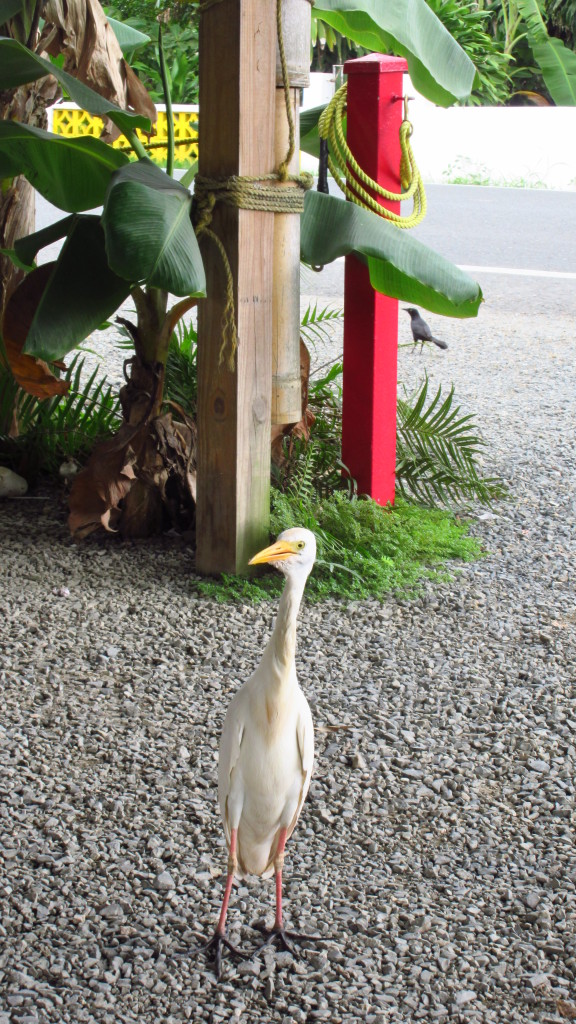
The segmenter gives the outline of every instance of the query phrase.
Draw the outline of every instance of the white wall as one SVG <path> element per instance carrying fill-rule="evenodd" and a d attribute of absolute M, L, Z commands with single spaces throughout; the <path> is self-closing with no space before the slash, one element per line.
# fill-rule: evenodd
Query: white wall
<path fill-rule="evenodd" d="M 417 93 L 406 74 L 403 93 L 415 98 L 409 103 L 409 116 L 414 128 L 412 143 L 417 163 L 425 181 L 431 183 L 452 181 L 456 178 L 488 180 L 492 184 L 539 186 L 561 189 L 576 189 L 576 107 L 522 108 L 468 107 L 439 108 Z M 311 107 L 327 101 L 333 86 L 332 75 L 312 75 L 311 88 L 304 91 L 303 107 Z"/>

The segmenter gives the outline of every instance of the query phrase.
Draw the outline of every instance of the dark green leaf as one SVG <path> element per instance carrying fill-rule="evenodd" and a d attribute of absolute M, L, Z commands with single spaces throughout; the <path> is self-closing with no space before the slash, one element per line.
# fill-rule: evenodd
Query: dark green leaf
<path fill-rule="evenodd" d="M 368 263 L 372 287 L 388 295 L 443 315 L 462 318 L 476 316 L 482 299 L 480 287 L 467 275 L 441 256 L 411 236 L 407 231 L 397 228 L 372 212 L 338 198 L 311 191 L 307 193 L 301 224 L 301 259 L 312 265 L 322 265 L 349 253 L 356 253 Z"/>
<path fill-rule="evenodd" d="M 61 358 L 100 325 L 102 321 L 112 314 L 129 294 L 130 284 L 112 271 L 108 265 L 105 249 L 104 234 L 97 216 L 81 216 L 76 218 L 47 284 L 35 314 L 24 348 L 25 352 L 49 361 Z"/>
<path fill-rule="evenodd" d="M 36 232 L 18 239 L 15 243 L 15 253 L 24 266 L 32 266 L 37 254 L 41 249 L 66 236 L 75 222 L 75 217 L 71 215 L 56 222 Z"/>
<path fill-rule="evenodd" d="M 24 4 L 24 0 L 0 0 L 0 25 L 2 25 L 17 14 L 22 11 Z"/>
<path fill-rule="evenodd" d="M 547 88 L 556 105 L 576 106 L 576 54 L 564 45 L 560 39 L 549 36 L 538 0 L 518 0 L 518 6 L 527 27 L 527 41 L 535 59 L 539 66 Z"/>
<path fill-rule="evenodd" d="M 325 109 L 326 105 L 321 105 L 316 107 L 301 111 L 300 116 L 300 149 L 319 159 L 319 147 L 318 120 Z"/>
<path fill-rule="evenodd" d="M 61 209 L 70 212 L 81 212 L 102 205 L 113 172 L 128 163 L 128 155 L 92 137 L 72 138 L 53 135 L 41 129 L 11 121 L 0 121 L 0 179 L 23 174 L 38 191 L 50 202 Z"/>
<path fill-rule="evenodd" d="M 152 286 L 169 291 L 175 295 L 205 295 L 205 274 L 190 215 L 192 200 L 191 194 L 177 182 L 169 177 L 147 158 L 120 169 L 113 177 L 105 204 L 102 221 L 106 237 L 106 246 L 110 265 L 117 273 L 133 282 L 144 282 Z"/>
<path fill-rule="evenodd" d="M 144 116 L 123 110 L 91 89 L 51 62 L 33 53 L 15 40 L 7 38 L 0 38 L 0 90 L 11 89 L 37 80 L 49 74 L 53 75 L 67 91 L 72 100 L 89 113 L 104 118 L 108 117 L 122 132 L 133 133 L 137 127 L 147 134 L 151 129 L 150 120 Z"/>

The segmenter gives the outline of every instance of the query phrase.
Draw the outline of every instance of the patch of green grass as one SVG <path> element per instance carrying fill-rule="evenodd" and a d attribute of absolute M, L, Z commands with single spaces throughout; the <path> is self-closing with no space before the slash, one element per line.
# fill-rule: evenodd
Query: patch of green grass
<path fill-rule="evenodd" d="M 392 592 L 406 596 L 415 596 L 423 579 L 448 580 L 453 574 L 453 567 L 446 564 L 455 560 L 466 562 L 483 557 L 480 541 L 468 535 L 468 524 L 458 519 L 453 513 L 444 510 L 418 507 L 399 498 L 394 506 L 381 507 L 367 498 L 351 499 L 345 494 L 337 492 L 322 500 L 303 500 L 290 494 L 273 492 L 271 529 L 276 534 L 291 526 L 304 526 L 316 534 L 318 549 L 317 561 L 305 591 L 309 600 L 316 601 L 331 597 L 353 600 L 382 597 Z M 260 601 L 278 596 L 284 582 L 279 573 L 272 571 L 267 575 L 249 578 L 224 575 L 219 581 L 203 581 L 196 584 L 200 592 L 221 602 L 232 600 Z"/>
<path fill-rule="evenodd" d="M 540 179 L 532 177 L 505 178 L 501 176 L 494 176 L 486 166 L 476 164 L 471 160 L 465 157 L 457 157 L 454 163 L 450 164 L 443 173 L 443 181 L 447 184 L 456 184 L 516 188 L 547 189 L 548 185 Z"/>

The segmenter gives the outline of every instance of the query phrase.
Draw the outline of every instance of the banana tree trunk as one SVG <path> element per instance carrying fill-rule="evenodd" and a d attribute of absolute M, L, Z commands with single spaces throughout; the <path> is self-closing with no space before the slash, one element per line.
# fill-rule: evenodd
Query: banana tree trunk
<path fill-rule="evenodd" d="M 18 176 L 8 182 L 7 187 L 0 189 L 0 248 L 13 249 L 15 240 L 34 231 L 35 223 L 35 196 L 34 189 L 24 177 Z M 46 107 L 55 100 L 58 93 L 58 86 L 55 80 L 49 77 L 31 86 L 23 86 L 8 92 L 0 93 L 0 120 L 11 120 L 45 129 L 47 125 Z M 6 301 L 25 275 L 24 271 L 17 269 L 9 258 L 0 255 L 0 312 L 2 316 Z"/>

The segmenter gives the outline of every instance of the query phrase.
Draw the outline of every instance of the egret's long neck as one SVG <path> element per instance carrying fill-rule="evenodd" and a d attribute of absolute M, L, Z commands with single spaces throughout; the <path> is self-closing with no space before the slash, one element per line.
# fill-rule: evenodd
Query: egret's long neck
<path fill-rule="evenodd" d="M 296 641 L 296 630 L 297 618 L 304 590 L 306 579 L 288 575 L 279 604 L 275 626 L 268 647 L 279 675 L 287 678 L 295 661 Z"/>

